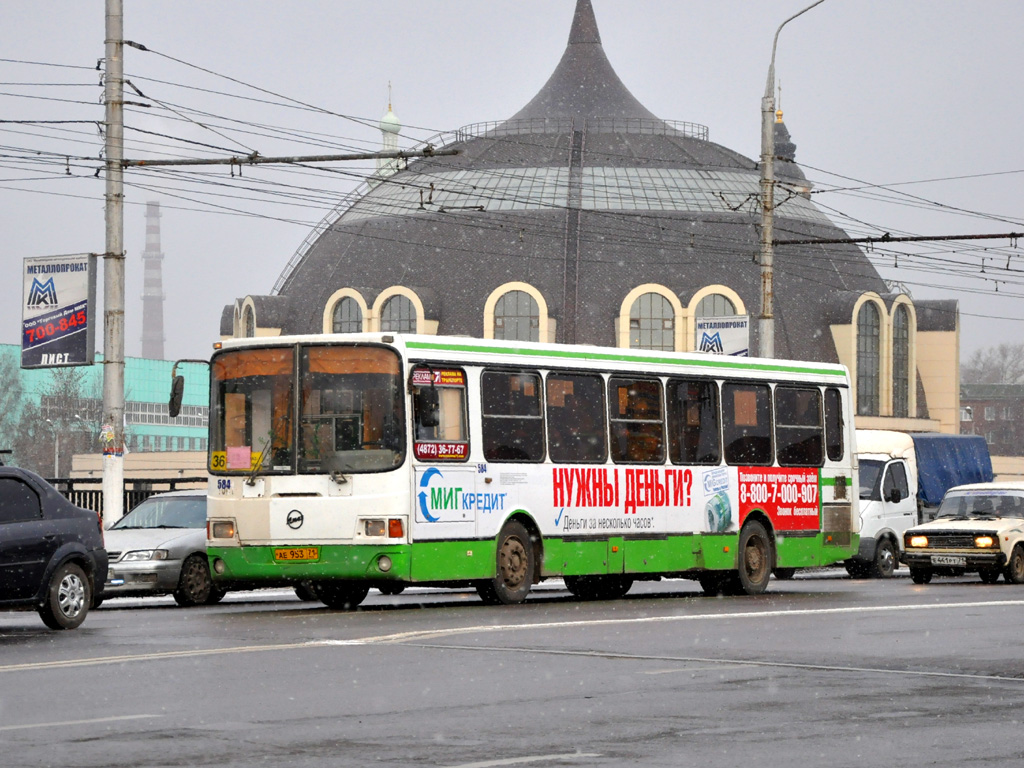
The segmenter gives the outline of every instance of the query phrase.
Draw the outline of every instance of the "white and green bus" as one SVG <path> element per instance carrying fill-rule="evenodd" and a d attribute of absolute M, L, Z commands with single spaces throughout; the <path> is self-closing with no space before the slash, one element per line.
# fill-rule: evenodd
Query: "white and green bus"
<path fill-rule="evenodd" d="M 858 551 L 854 434 L 848 371 L 840 365 L 593 347 L 377 333 L 241 339 L 222 342 L 211 359 L 208 556 L 215 579 L 269 584 L 311 582 L 317 597 L 331 607 L 356 607 L 372 587 L 395 594 L 407 585 L 475 588 L 485 603 L 520 603 L 540 580 L 559 578 L 579 598 L 622 597 L 638 579 L 696 578 L 706 593 L 761 593 L 773 571 L 783 579 L 797 569 L 843 561 Z"/>

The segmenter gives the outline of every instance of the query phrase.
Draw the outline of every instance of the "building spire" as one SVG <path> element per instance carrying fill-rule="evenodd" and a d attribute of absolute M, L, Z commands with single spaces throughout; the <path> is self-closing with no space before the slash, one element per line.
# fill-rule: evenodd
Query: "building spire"
<path fill-rule="evenodd" d="M 591 0 L 577 0 L 576 8 L 569 38 L 569 44 L 602 44 Z"/>
<path fill-rule="evenodd" d="M 572 118 L 581 127 L 589 119 L 642 119 L 657 120 L 656 116 L 644 107 L 630 92 L 620 79 L 605 54 L 591 0 L 577 0 L 568 43 L 559 64 L 539 93 L 510 120 Z"/>

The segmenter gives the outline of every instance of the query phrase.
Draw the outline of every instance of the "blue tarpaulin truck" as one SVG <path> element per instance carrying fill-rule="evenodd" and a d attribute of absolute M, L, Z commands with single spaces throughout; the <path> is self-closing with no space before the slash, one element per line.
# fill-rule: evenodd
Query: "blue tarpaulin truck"
<path fill-rule="evenodd" d="M 861 541 L 858 554 L 846 562 L 846 568 L 852 576 L 890 577 L 898 564 L 905 530 L 932 518 L 946 491 L 955 485 L 993 481 L 991 460 L 986 442 L 982 436 L 932 433 L 909 433 L 881 430 L 857 430 L 857 450 L 859 462 Z"/>

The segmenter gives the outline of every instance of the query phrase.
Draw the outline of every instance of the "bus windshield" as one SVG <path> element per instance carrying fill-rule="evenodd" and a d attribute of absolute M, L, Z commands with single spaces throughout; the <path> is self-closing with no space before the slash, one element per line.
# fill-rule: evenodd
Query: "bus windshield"
<path fill-rule="evenodd" d="M 272 347 L 225 352 L 214 358 L 211 364 L 212 410 L 210 417 L 210 470 L 219 472 L 292 471 L 294 443 L 292 420 L 294 381 L 294 347 Z"/>
<path fill-rule="evenodd" d="M 275 347 L 229 351 L 216 356 L 211 365 L 212 402 L 210 470 L 220 472 L 294 473 L 371 472 L 394 468 L 404 462 L 404 415 L 400 361 L 394 351 L 381 347 L 337 346 Z M 303 385 L 295 387 L 296 375 Z"/>
<path fill-rule="evenodd" d="M 394 351 L 383 347 L 353 346 L 311 346 L 302 348 L 300 364 L 300 434 L 298 468 L 299 473 L 368 472 L 387 470 L 400 465 L 404 459 L 404 427 L 403 389 L 399 357 Z"/>

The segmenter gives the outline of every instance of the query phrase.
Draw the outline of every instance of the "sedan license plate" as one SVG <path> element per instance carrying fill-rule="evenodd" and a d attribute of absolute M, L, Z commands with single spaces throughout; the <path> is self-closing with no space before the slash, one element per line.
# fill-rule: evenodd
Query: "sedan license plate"
<path fill-rule="evenodd" d="M 931 555 L 931 561 L 932 565 L 953 566 L 966 567 L 966 557 L 962 556 L 942 555 Z"/>
<path fill-rule="evenodd" d="M 276 548 L 274 551 L 274 559 L 277 561 L 287 561 L 291 562 L 300 561 L 315 561 L 319 559 L 319 547 L 299 547 L 297 548 Z"/>

